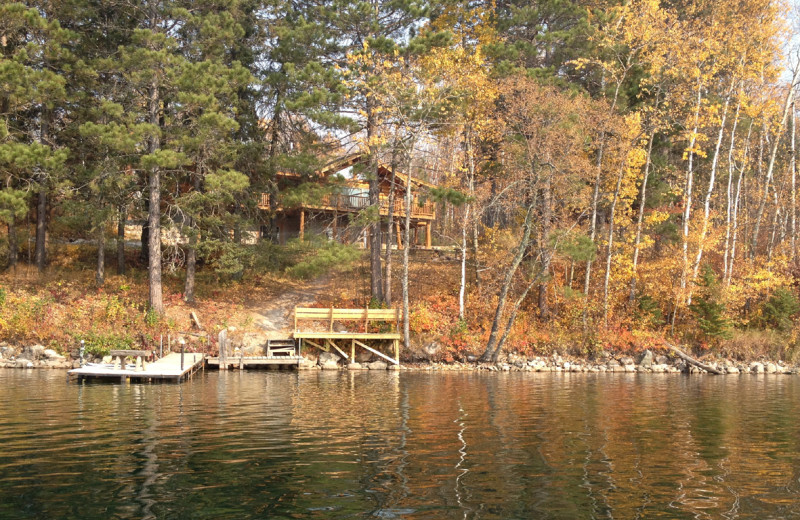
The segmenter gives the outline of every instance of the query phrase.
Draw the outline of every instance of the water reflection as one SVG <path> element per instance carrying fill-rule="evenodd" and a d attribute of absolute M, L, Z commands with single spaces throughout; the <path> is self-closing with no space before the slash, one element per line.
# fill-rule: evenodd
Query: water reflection
<path fill-rule="evenodd" d="M 0 518 L 341 518 L 466 519 L 535 518 L 788 518 L 799 515 L 800 475 L 800 385 L 793 377 L 751 376 L 717 378 L 626 374 L 443 374 L 352 372 L 211 372 L 182 385 L 66 384 L 60 372 L 0 371 L 5 400 L 0 400 Z"/>

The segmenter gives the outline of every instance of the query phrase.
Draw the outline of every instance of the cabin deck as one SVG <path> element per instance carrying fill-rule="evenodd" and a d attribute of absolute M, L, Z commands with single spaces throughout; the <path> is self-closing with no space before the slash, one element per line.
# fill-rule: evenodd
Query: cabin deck
<path fill-rule="evenodd" d="M 163 380 L 177 382 L 187 379 L 204 366 L 205 355 L 201 353 L 184 353 L 182 359 L 182 353 L 171 353 L 152 363 L 148 364 L 145 368 L 137 370 L 135 364 L 129 364 L 122 368 L 117 368 L 112 364 L 91 364 L 68 372 L 69 378 L 78 380 L 95 379 L 118 380 L 122 382 L 129 380 L 147 381 L 152 380 Z"/>

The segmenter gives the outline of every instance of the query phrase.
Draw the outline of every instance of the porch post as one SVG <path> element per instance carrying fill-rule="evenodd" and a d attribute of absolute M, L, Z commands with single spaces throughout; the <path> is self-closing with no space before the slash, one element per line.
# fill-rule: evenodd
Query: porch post
<path fill-rule="evenodd" d="M 305 211 L 301 209 L 300 214 L 300 220 L 299 237 L 300 241 L 303 241 L 304 237 L 305 219 Z"/>
<path fill-rule="evenodd" d="M 432 247 L 431 234 L 431 224 L 429 221 L 426 225 L 426 248 L 430 248 Z"/>

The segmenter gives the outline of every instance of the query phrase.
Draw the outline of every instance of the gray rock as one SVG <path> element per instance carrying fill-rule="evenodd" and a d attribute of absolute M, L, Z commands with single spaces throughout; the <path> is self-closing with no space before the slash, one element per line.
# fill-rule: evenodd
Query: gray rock
<path fill-rule="evenodd" d="M 641 357 L 638 364 L 643 367 L 648 368 L 652 367 L 654 360 L 654 354 L 650 350 L 646 350 Z"/>
<path fill-rule="evenodd" d="M 15 363 L 16 368 L 33 368 L 34 366 L 33 362 L 31 360 L 24 358 L 20 358 L 16 360 L 16 365 Z"/>
<path fill-rule="evenodd" d="M 657 355 L 655 358 L 655 364 L 662 365 L 667 365 L 669 361 L 668 357 L 664 355 Z"/>
<path fill-rule="evenodd" d="M 753 373 L 763 373 L 764 371 L 764 366 L 762 363 L 758 362 L 752 362 L 750 366 L 750 371 Z"/>
<path fill-rule="evenodd" d="M 563 368 L 565 371 L 569 371 L 572 365 L 570 362 L 564 362 L 563 364 Z"/>
<path fill-rule="evenodd" d="M 44 346 L 40 345 L 31 345 L 22 349 L 20 356 L 27 359 L 33 360 L 37 360 L 42 358 L 45 350 L 46 350 Z"/>
<path fill-rule="evenodd" d="M 402 370 L 402 366 L 401 365 L 397 365 L 393 364 L 391 365 L 389 365 L 388 370 L 393 371 L 397 371 Z"/>
<path fill-rule="evenodd" d="M 72 363 L 72 368 L 75 369 L 80 368 L 81 366 L 81 364 L 79 360 L 74 360 Z"/>
<path fill-rule="evenodd" d="M 340 356 L 332 352 L 322 352 L 319 356 L 318 363 L 322 366 L 326 364 L 331 362 L 338 363 L 340 359 Z"/>
<path fill-rule="evenodd" d="M 347 365 L 348 370 L 363 370 L 364 368 L 360 363 L 356 362 L 352 362 Z"/>
<path fill-rule="evenodd" d="M 265 353 L 266 340 L 263 335 L 256 333 L 244 333 L 241 339 L 241 343 L 240 347 L 245 356 L 257 356 L 264 355 Z"/>
<path fill-rule="evenodd" d="M 376 361 L 369 363 L 366 365 L 369 370 L 386 370 L 388 366 L 387 362 L 382 361 L 378 360 L 380 361 Z"/>
<path fill-rule="evenodd" d="M 770 362 L 766 364 L 765 368 L 765 372 L 769 374 L 771 374 L 777 372 L 777 367 L 774 363 Z"/>
<path fill-rule="evenodd" d="M 328 360 L 320 363 L 322 370 L 338 370 L 339 366 L 337 362 L 333 360 Z"/>
<path fill-rule="evenodd" d="M 624 356 L 619 359 L 619 363 L 624 366 L 627 365 L 634 365 L 635 361 L 632 357 L 628 356 Z"/>
<path fill-rule="evenodd" d="M 737 374 L 739 373 L 739 369 L 736 367 L 734 366 L 730 366 L 726 368 L 726 372 L 730 374 Z"/>
<path fill-rule="evenodd" d="M 45 349 L 43 352 L 43 357 L 49 360 L 56 360 L 60 361 L 65 359 L 66 358 L 54 350 L 52 349 Z"/>
<path fill-rule="evenodd" d="M 627 364 L 623 365 L 624 372 L 635 372 L 636 370 L 636 366 L 633 364 Z"/>
<path fill-rule="evenodd" d="M 309 359 L 305 357 L 301 357 L 298 364 L 298 369 L 305 370 L 309 369 L 315 366 L 317 361 Z"/>
<path fill-rule="evenodd" d="M 362 364 L 369 362 L 373 359 L 374 355 L 373 353 L 368 351 L 364 349 L 358 349 L 356 353 L 356 361 Z"/>

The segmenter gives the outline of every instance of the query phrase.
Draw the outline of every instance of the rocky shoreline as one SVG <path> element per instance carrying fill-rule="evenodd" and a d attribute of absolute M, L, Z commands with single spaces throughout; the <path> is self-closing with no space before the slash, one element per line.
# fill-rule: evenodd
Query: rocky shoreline
<path fill-rule="evenodd" d="M 619 373 L 670 373 L 675 374 L 688 373 L 693 374 L 708 373 L 704 369 L 694 366 L 675 356 L 658 355 L 648 350 L 635 358 L 629 355 L 614 355 L 607 352 L 596 358 L 563 357 L 559 355 L 528 357 L 511 354 L 495 363 L 480 363 L 473 359 L 463 362 L 408 361 L 400 365 L 394 365 L 382 360 L 363 359 L 348 363 L 341 357 L 331 352 L 323 352 L 317 357 L 302 357 L 298 370 L 362 370 L 425 371 L 483 371 L 506 372 Z M 0 342 L 0 368 L 37 369 L 69 369 L 81 367 L 77 350 L 64 355 L 40 345 L 16 347 Z M 800 367 L 777 360 L 734 361 L 729 359 L 706 359 L 703 363 L 722 374 L 800 374 Z M 101 362 L 106 361 L 99 356 L 85 355 L 85 362 Z"/>
<path fill-rule="evenodd" d="M 673 356 L 657 355 L 647 350 L 636 359 L 632 356 L 626 355 L 615 356 L 608 353 L 596 359 L 565 357 L 556 354 L 548 357 L 540 356 L 529 358 L 512 354 L 495 364 L 474 361 L 445 363 L 425 361 L 421 362 L 410 362 L 397 366 L 381 361 L 341 364 L 341 358 L 333 353 L 322 353 L 318 359 L 305 359 L 298 368 L 308 370 L 401 370 L 424 371 L 466 371 L 600 373 L 610 372 L 625 373 L 671 373 L 675 374 L 688 373 L 692 374 L 709 373 L 705 370 L 694 366 L 681 359 Z M 786 364 L 782 361 L 760 360 L 749 362 L 737 362 L 727 359 L 706 360 L 705 363 L 722 374 L 782 374 L 791 375 L 800 373 L 800 366 Z"/>

